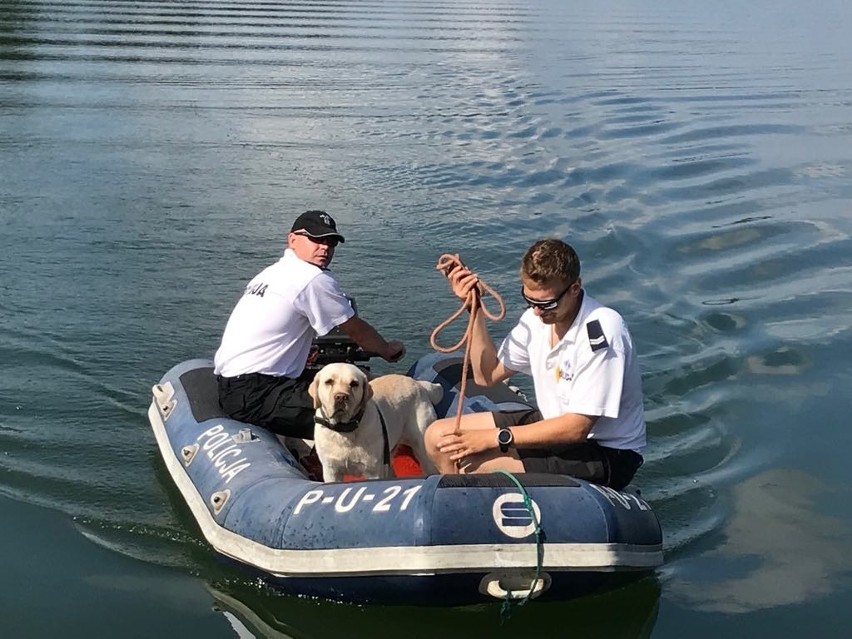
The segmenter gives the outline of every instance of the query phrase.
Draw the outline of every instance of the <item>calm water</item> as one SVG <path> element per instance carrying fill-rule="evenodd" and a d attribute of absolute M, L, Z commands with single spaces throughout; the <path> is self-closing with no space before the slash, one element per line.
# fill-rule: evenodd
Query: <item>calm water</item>
<path fill-rule="evenodd" d="M 852 233 L 852 2 L 728 1 L 633 2 L 377 0 L 363 2 L 0 0 L 0 628 L 7 637 L 472 637 L 836 637 L 852 620 L 852 477 L 850 472 Z M 151 385 L 176 361 L 211 354 L 243 282 L 278 255 L 293 216 L 307 208 L 327 208 L 348 236 L 334 268 L 366 317 L 410 348 L 403 369 L 428 349 L 428 332 L 456 308 L 433 264 L 443 251 L 457 252 L 506 297 L 512 319 L 522 310 L 516 292 L 518 256 L 539 235 L 556 235 L 572 241 L 582 256 L 586 288 L 626 316 L 642 356 L 650 444 L 637 481 L 664 526 L 667 563 L 652 577 L 624 590 L 568 604 L 530 604 L 501 627 L 497 605 L 451 611 L 347 606 L 277 596 L 210 552 L 165 474 L 145 414 Z"/>

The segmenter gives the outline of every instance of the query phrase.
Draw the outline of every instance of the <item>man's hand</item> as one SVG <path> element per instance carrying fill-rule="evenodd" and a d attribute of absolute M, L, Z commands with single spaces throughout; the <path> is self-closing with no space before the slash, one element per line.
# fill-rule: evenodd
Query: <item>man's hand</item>
<path fill-rule="evenodd" d="M 478 276 L 470 271 L 465 265 L 457 264 L 447 270 L 445 274 L 449 281 L 454 294 L 461 300 L 467 300 L 471 290 L 479 287 L 480 282 Z"/>
<path fill-rule="evenodd" d="M 497 429 L 475 429 L 461 432 L 457 434 L 450 431 L 440 437 L 437 443 L 438 450 L 443 454 L 448 455 L 452 461 L 458 461 L 470 456 L 498 448 Z"/>
<path fill-rule="evenodd" d="M 387 343 L 387 347 L 382 355 L 383 359 L 392 363 L 397 362 L 405 356 L 406 352 L 404 344 L 400 341 L 392 340 Z"/>

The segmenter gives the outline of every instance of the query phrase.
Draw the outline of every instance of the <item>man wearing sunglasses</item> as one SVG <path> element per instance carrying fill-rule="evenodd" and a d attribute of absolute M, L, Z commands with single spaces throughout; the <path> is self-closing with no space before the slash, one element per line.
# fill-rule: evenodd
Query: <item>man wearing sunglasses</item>
<path fill-rule="evenodd" d="M 582 287 L 579 258 L 571 246 L 555 238 L 536 241 L 523 256 L 521 271 L 521 295 L 528 308 L 498 349 L 491 340 L 482 314 L 478 314 L 470 342 L 471 366 L 476 384 L 491 387 L 520 371 L 532 375 L 538 410 L 463 414 L 459 434 L 455 433 L 455 418 L 447 418 L 433 423 L 425 435 L 427 450 L 441 473 L 491 472 L 497 470 L 567 474 L 617 489 L 625 488 L 641 465 L 646 438 L 640 370 L 629 331 L 619 314 L 590 297 Z M 479 283 L 477 276 L 465 267 L 458 265 L 446 273 L 455 294 L 463 300 Z"/>
<path fill-rule="evenodd" d="M 228 321 L 214 360 L 219 389 L 219 401 L 224 412 L 235 419 L 257 425 L 286 436 L 313 439 L 314 417 L 313 403 L 307 392 L 313 376 L 305 370 L 314 336 L 326 334 L 337 327 L 365 350 L 376 353 L 389 362 L 396 362 L 405 355 L 405 347 L 400 341 L 386 341 L 374 327 L 358 316 L 350 301 L 328 269 L 338 244 L 345 242 L 333 218 L 324 211 L 309 210 L 297 217 L 288 235 L 286 250 L 280 260 L 263 270 L 249 282 Z"/>

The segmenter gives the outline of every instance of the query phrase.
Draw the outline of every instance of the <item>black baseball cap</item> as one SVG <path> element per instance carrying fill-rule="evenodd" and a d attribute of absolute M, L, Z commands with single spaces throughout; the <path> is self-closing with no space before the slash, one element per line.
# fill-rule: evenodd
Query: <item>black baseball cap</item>
<path fill-rule="evenodd" d="M 341 244 L 345 241 L 343 236 L 338 232 L 335 220 L 323 210 L 308 210 L 297 217 L 292 226 L 290 232 L 301 232 L 312 238 L 336 237 Z"/>

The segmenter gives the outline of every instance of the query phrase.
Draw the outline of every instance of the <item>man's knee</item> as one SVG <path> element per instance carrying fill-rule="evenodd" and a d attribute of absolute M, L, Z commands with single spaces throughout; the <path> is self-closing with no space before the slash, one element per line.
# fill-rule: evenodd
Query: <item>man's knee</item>
<path fill-rule="evenodd" d="M 438 441 L 443 434 L 448 420 L 445 418 L 443 419 L 439 419 L 428 426 L 424 434 L 424 444 L 428 455 L 432 458 L 436 455 L 440 454 L 438 451 Z"/>

